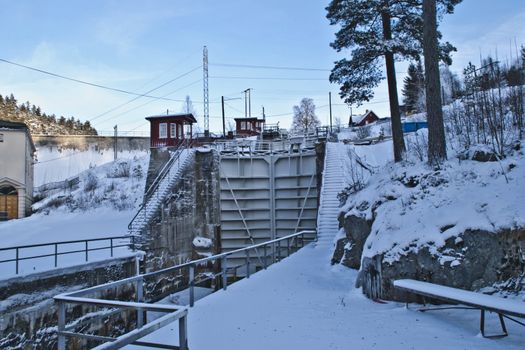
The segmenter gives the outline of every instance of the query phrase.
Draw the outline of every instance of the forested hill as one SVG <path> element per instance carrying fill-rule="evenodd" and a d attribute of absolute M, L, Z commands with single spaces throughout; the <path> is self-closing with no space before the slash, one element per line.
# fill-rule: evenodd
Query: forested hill
<path fill-rule="evenodd" d="M 41 111 L 40 107 L 33 105 L 29 102 L 19 103 L 11 93 L 8 97 L 0 95 L 0 120 L 4 120 L 24 123 L 29 127 L 31 134 L 36 135 L 97 135 L 96 129 L 92 127 L 89 121 L 82 122 L 74 117 L 66 118 L 63 116 L 58 117 L 54 114 L 47 114 Z"/>

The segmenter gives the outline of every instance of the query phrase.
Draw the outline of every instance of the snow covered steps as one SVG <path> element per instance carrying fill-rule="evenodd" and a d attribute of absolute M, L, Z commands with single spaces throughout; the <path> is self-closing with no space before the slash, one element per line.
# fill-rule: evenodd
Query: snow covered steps
<path fill-rule="evenodd" d="M 337 218 L 339 211 L 339 201 L 337 198 L 338 193 L 344 188 L 344 173 L 343 168 L 344 160 L 341 155 L 340 150 L 340 145 L 336 143 L 327 142 L 326 147 L 320 202 L 320 207 L 318 213 L 317 223 L 318 231 L 318 238 L 317 247 L 332 247 L 334 243 L 334 239 L 338 231 L 339 227 Z"/>

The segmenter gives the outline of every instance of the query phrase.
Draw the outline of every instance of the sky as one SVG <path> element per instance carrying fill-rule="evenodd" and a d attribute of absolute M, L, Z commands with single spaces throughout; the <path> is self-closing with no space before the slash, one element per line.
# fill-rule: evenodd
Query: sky
<path fill-rule="evenodd" d="M 387 87 L 385 81 L 375 90 L 375 99 L 358 107 L 345 105 L 338 96 L 339 86 L 329 83 L 328 78 L 333 62 L 345 56 L 329 47 L 337 28 L 329 25 L 325 9 L 329 0 L 272 0 L 258 1 L 236 0 L 212 1 L 163 0 L 141 1 L 1 0 L 0 31 L 2 35 L 0 58 L 84 81 L 142 94 L 163 85 L 149 95 L 164 96 L 171 101 L 142 97 L 134 100 L 132 95 L 106 90 L 61 79 L 0 62 L 0 95 L 13 93 L 20 102 L 27 101 L 40 106 L 44 112 L 91 121 L 100 132 L 109 132 L 116 124 L 121 131 L 144 132 L 148 130 L 145 116 L 182 111 L 184 97 L 190 96 L 196 111 L 199 127 L 203 127 L 203 87 L 202 76 L 203 46 L 207 46 L 209 57 L 210 131 L 222 132 L 220 98 L 225 95 L 227 124 L 235 117 L 244 117 L 243 90 L 251 88 L 251 116 L 261 116 L 264 105 L 268 123 L 287 127 L 291 125 L 293 107 L 304 97 L 312 98 L 317 107 L 317 114 L 323 124 L 329 122 L 328 93 L 332 93 L 333 117 L 347 123 L 350 112 L 357 114 L 371 108 L 381 117 L 389 115 Z M 478 63 L 480 55 L 490 54 L 506 61 L 515 53 L 515 43 L 519 46 L 525 43 L 525 0 L 464 0 L 452 15 L 444 17 L 440 27 L 445 39 L 458 47 L 451 70 L 460 73 L 468 62 Z M 400 62 L 396 65 L 399 90 L 406 73 L 407 62 Z M 269 69 L 246 67 L 241 65 L 274 67 L 307 68 L 312 70 Z"/>

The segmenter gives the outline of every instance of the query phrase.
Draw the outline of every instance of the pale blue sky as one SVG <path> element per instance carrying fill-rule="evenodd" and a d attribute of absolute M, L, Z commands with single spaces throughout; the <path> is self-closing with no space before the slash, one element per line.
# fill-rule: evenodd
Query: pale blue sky
<path fill-rule="evenodd" d="M 0 58 L 6 59 L 80 79 L 131 91 L 145 92 L 202 64 L 202 45 L 208 46 L 210 65 L 210 124 L 212 131 L 220 131 L 220 96 L 241 97 L 241 90 L 252 88 L 252 115 L 259 115 L 263 104 L 267 115 L 291 114 L 293 106 L 303 97 L 312 97 L 318 107 L 318 117 L 326 123 L 328 115 L 328 91 L 332 91 L 335 115 L 346 121 L 350 110 L 337 97 L 338 87 L 328 83 L 328 71 L 296 71 L 235 68 L 215 65 L 221 63 L 330 69 L 334 61 L 342 57 L 329 47 L 335 28 L 331 27 L 325 17 L 328 0 L 276 0 L 254 1 L 243 0 L 205 1 L 168 0 L 138 1 L 81 1 L 53 0 L 13 1 L 1 0 L 0 31 L 2 35 Z M 525 44 L 525 0 L 465 0 L 456 8 L 456 13 L 445 18 L 441 28 L 446 38 L 458 47 L 452 69 L 459 72 L 469 60 L 478 63 L 480 54 L 497 53 L 500 59 L 508 58 L 515 39 L 519 45 Z M 29 100 L 41 106 L 46 112 L 86 119 L 91 119 L 130 100 L 130 96 L 65 81 L 0 63 L 0 94 L 13 93 L 21 101 Z M 121 130 L 146 130 L 144 117 L 169 110 L 180 111 L 181 102 L 154 101 L 142 106 L 150 99 L 143 98 L 93 120 L 93 124 L 100 130 L 109 130 L 117 123 Z M 162 96 L 174 91 L 169 98 L 182 99 L 188 94 L 193 99 L 202 126 L 202 70 L 197 70 L 151 94 Z M 377 90 L 375 100 L 353 111 L 360 112 L 367 108 L 376 110 L 382 116 L 389 115 L 386 86 L 382 84 Z M 226 107 L 226 117 L 243 116 L 243 100 L 231 100 Z M 291 122 L 291 115 L 268 118 L 271 123 L 278 121 L 287 128 Z M 406 63 L 397 64 L 399 87 L 406 69 Z"/>

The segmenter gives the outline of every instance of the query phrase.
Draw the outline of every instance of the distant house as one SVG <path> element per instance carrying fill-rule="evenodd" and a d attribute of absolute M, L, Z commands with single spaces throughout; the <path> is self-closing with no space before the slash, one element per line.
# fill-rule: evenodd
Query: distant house
<path fill-rule="evenodd" d="M 185 114 L 171 114 L 151 116 L 146 118 L 150 123 L 150 145 L 152 148 L 165 147 L 174 147 L 187 140 L 192 140 L 192 125 L 197 122 L 193 114 Z"/>
<path fill-rule="evenodd" d="M 264 119 L 259 119 L 255 117 L 249 118 L 234 118 L 236 125 L 236 134 L 239 136 L 254 136 L 259 134 L 262 132 L 265 121 Z"/>
<path fill-rule="evenodd" d="M 349 126 L 359 127 L 367 125 L 375 122 L 379 120 L 379 117 L 372 111 L 366 110 L 365 114 L 351 116 Z"/>
<path fill-rule="evenodd" d="M 33 199 L 33 173 L 34 155 L 36 150 L 29 131 L 28 127 L 23 123 L 4 121 L 0 120 L 0 220 L 6 220 L 22 218 L 31 214 L 31 207 Z"/>

